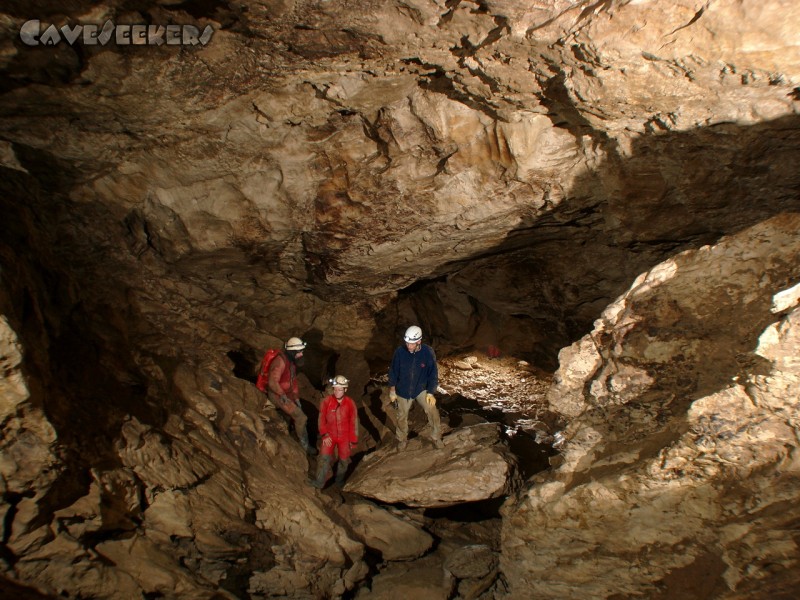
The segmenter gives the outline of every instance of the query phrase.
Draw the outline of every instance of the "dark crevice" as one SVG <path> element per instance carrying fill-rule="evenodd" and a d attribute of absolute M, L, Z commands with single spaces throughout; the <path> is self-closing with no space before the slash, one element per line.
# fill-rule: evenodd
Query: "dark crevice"
<path fill-rule="evenodd" d="M 420 83 L 421 88 L 434 93 L 442 94 L 453 100 L 477 111 L 482 112 L 496 121 L 505 121 L 494 106 L 490 105 L 486 99 L 456 88 L 456 84 L 449 74 L 440 67 L 436 65 L 424 65 L 433 69 L 433 72 L 427 74 L 421 78 Z"/>
<path fill-rule="evenodd" d="M 376 118 L 375 123 L 370 123 L 365 116 L 361 115 L 363 130 L 366 137 L 374 142 L 378 149 L 378 153 L 369 159 L 369 162 L 382 158 L 386 160 L 386 165 L 376 171 L 376 175 L 380 175 L 387 171 L 392 165 L 392 160 L 388 142 L 380 133 L 378 125 L 385 110 L 384 108 L 381 108 Z"/>
<path fill-rule="evenodd" d="M 606 133 L 596 129 L 577 107 L 566 84 L 567 76 L 559 64 L 548 60 L 547 64 L 553 75 L 542 82 L 542 92 L 538 95 L 541 103 L 549 112 L 548 116 L 555 125 L 559 123 L 566 123 L 569 131 L 578 139 L 588 134 L 598 143 L 607 147 L 613 147 L 613 142 Z"/>
<path fill-rule="evenodd" d="M 0 559 L 7 563 L 8 566 L 12 568 L 19 558 L 8 548 L 7 543 L 9 542 L 14 522 L 18 511 L 17 506 L 24 498 L 31 498 L 35 496 L 34 492 L 30 491 L 25 493 L 9 492 L 4 493 L 2 499 L 3 504 L 8 504 L 9 506 L 3 518 L 3 530 L 2 543 L 0 543 Z"/>
<path fill-rule="evenodd" d="M 687 23 L 675 29 L 666 35 L 672 35 L 681 30 L 686 28 L 690 26 L 700 19 L 704 13 L 707 5 L 698 10 L 691 20 Z"/>
<path fill-rule="evenodd" d="M 449 507 L 429 508 L 425 509 L 423 514 L 427 517 L 435 520 L 444 519 L 455 522 L 468 523 L 478 522 L 500 518 L 500 509 L 507 498 L 503 496 L 479 501 L 459 504 Z"/>
<path fill-rule="evenodd" d="M 246 599 L 251 597 L 248 591 L 250 584 L 250 579 L 254 572 L 267 572 L 277 564 L 272 549 L 278 541 L 273 535 L 268 532 L 254 527 L 252 531 L 242 532 L 225 532 L 221 534 L 228 542 L 235 546 L 248 549 L 243 554 L 243 559 L 232 562 L 225 572 L 225 576 L 220 583 L 221 588 L 235 595 L 239 598 Z"/>
<path fill-rule="evenodd" d="M 605 11 L 610 11 L 614 4 L 614 0 L 598 0 L 582 9 L 582 10 L 578 18 L 578 22 L 585 20 L 593 14 Z"/>
<path fill-rule="evenodd" d="M 486 406 L 475 400 L 460 394 L 444 396 L 440 403 L 440 412 L 443 420 L 446 419 L 450 427 L 455 428 L 462 426 L 465 415 L 471 415 L 487 422 L 501 424 L 503 434 L 502 437 L 517 460 L 517 469 L 521 477 L 526 480 L 538 473 L 550 467 L 549 457 L 558 454 L 551 444 L 537 443 L 535 434 L 520 427 L 516 422 L 524 416 L 516 412 L 506 411 L 494 406 Z M 548 415 L 550 429 L 556 429 L 562 425 L 555 415 Z"/>
<path fill-rule="evenodd" d="M 261 361 L 261 357 L 257 357 L 258 351 L 252 349 L 248 350 L 230 350 L 225 355 L 232 361 L 234 366 L 233 371 L 234 376 L 245 381 L 255 384 L 257 371 Z"/>

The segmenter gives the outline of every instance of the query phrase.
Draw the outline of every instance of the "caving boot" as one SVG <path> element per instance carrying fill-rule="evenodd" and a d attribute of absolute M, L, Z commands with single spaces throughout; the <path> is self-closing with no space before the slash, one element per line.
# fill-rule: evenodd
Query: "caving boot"
<path fill-rule="evenodd" d="M 330 468 L 331 457 L 327 455 L 324 455 L 319 458 L 318 463 L 316 478 L 310 481 L 310 484 L 317 489 L 322 489 L 326 482 Z"/>
<path fill-rule="evenodd" d="M 312 456 L 316 456 L 319 452 L 314 447 L 309 444 L 309 440 L 307 431 L 304 431 L 298 434 L 299 441 L 301 446 L 308 455 Z"/>
<path fill-rule="evenodd" d="M 346 474 L 351 461 L 350 458 L 346 460 L 341 460 L 338 462 L 336 470 L 335 485 L 340 488 L 343 486 Z"/>

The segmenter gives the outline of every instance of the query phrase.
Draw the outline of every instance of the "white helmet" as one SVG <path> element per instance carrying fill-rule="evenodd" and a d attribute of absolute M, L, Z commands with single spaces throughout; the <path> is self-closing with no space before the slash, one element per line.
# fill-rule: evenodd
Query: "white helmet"
<path fill-rule="evenodd" d="M 306 348 L 306 343 L 298 337 L 291 337 L 286 341 L 285 345 L 285 349 L 289 351 L 300 351 Z"/>
<path fill-rule="evenodd" d="M 341 375 L 337 375 L 332 380 L 331 378 L 330 383 L 333 387 L 337 387 L 348 388 L 349 380 L 345 376 Z"/>
<path fill-rule="evenodd" d="M 421 328 L 415 325 L 408 328 L 405 333 L 404 338 L 405 342 L 410 343 L 414 343 L 419 342 L 422 338 L 422 332 Z"/>

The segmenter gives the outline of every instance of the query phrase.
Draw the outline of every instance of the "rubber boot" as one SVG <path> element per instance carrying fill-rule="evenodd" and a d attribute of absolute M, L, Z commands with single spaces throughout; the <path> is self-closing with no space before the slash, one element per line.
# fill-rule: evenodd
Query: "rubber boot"
<path fill-rule="evenodd" d="M 319 458 L 316 478 L 310 482 L 312 486 L 318 489 L 322 489 L 324 486 L 327 479 L 330 468 L 331 456 L 328 455 L 324 455 Z"/>
<path fill-rule="evenodd" d="M 309 445 L 308 431 L 304 430 L 298 434 L 299 441 L 301 446 L 308 455 L 314 456 L 318 454 L 317 449 Z"/>
<path fill-rule="evenodd" d="M 336 487 L 343 487 L 345 477 L 349 466 L 351 462 L 350 458 L 345 460 L 340 460 L 337 465 L 335 483 Z"/>

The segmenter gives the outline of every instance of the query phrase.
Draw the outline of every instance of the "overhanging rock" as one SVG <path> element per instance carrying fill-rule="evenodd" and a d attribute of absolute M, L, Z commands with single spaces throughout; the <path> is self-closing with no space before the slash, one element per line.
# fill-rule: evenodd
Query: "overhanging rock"
<path fill-rule="evenodd" d="M 502 438 L 497 424 L 481 424 L 459 429 L 444 438 L 445 448 L 438 450 L 419 439 L 410 440 L 406 449 L 400 452 L 394 445 L 380 449 L 366 458 L 358 467 L 344 490 L 388 503 L 399 503 L 416 507 L 441 507 L 495 498 L 508 494 L 516 481 L 516 462 Z"/>

